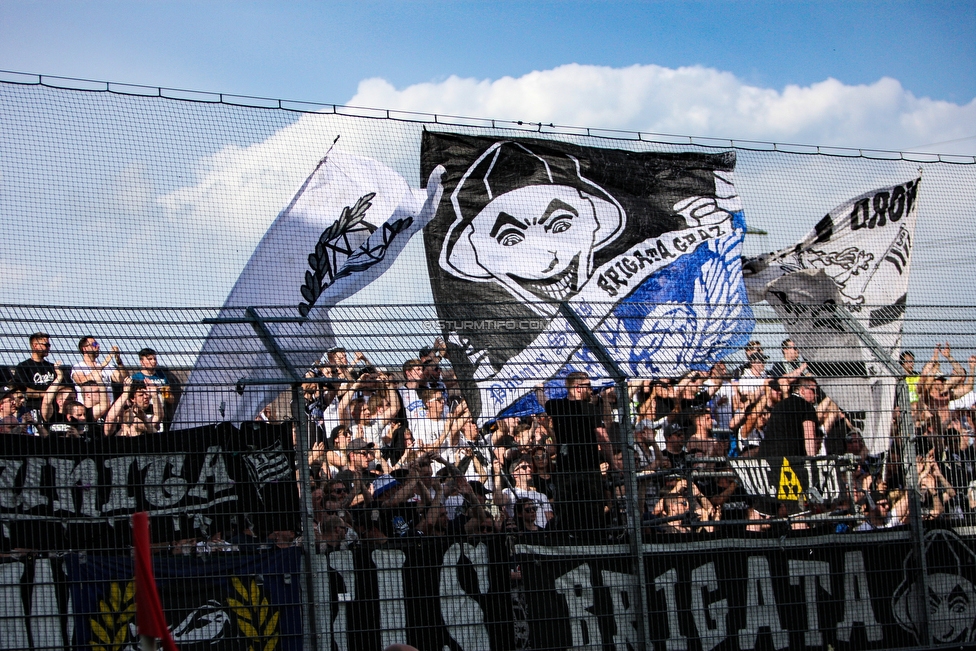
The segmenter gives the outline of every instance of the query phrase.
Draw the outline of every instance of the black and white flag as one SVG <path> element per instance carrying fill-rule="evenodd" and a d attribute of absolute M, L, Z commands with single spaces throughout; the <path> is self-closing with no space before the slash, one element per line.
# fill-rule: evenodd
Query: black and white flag
<path fill-rule="evenodd" d="M 826 393 L 846 412 L 864 412 L 863 439 L 871 455 L 887 450 L 896 380 L 838 314 L 836 309 L 846 309 L 889 356 L 896 357 L 900 349 L 903 319 L 906 305 L 920 178 L 866 192 L 836 207 L 820 220 L 812 231 L 794 246 L 743 261 L 743 274 L 751 303 L 766 301 L 773 307 Z"/>

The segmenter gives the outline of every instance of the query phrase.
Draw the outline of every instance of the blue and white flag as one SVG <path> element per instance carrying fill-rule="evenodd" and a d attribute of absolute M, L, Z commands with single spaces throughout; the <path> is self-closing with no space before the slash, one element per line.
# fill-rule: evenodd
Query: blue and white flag
<path fill-rule="evenodd" d="M 561 303 L 576 313 L 625 372 L 632 377 L 676 376 L 692 368 L 703 368 L 743 344 L 754 326 L 741 277 L 740 252 L 746 222 L 733 183 L 734 154 L 644 153 L 583 147 L 554 141 L 477 137 L 425 132 L 422 144 L 421 173 L 443 166 L 443 198 L 424 235 L 435 305 L 456 374 L 481 389 L 465 394 L 473 412 L 490 419 L 539 384 L 580 369 L 597 378 L 609 375 L 559 312 Z"/>

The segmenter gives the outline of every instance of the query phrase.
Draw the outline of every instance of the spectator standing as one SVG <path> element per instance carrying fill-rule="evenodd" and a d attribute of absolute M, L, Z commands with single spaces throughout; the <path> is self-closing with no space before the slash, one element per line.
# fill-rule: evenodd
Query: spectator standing
<path fill-rule="evenodd" d="M 16 371 L 16 380 L 26 388 L 26 409 L 30 411 L 36 411 L 39 418 L 41 412 L 44 393 L 56 378 L 56 371 L 53 364 L 46 360 L 50 353 L 51 345 L 49 335 L 44 332 L 36 332 L 29 337 L 30 357 L 18 364 Z"/>
<path fill-rule="evenodd" d="M 118 346 L 112 346 L 110 354 L 101 362 L 98 361 L 101 354 L 100 343 L 92 336 L 85 336 L 80 339 L 77 347 L 82 356 L 81 362 L 75 365 L 72 370 L 72 380 L 77 385 L 81 385 L 87 381 L 95 379 L 93 375 L 100 374 L 103 383 L 107 386 L 120 385 L 128 375 L 123 363 Z M 108 367 L 114 361 L 115 365 L 113 370 Z"/>
<path fill-rule="evenodd" d="M 800 378 L 794 386 L 794 394 L 772 407 L 758 455 L 764 458 L 778 460 L 784 457 L 816 456 L 819 445 L 817 435 L 818 418 L 814 403 L 816 399 L 816 382 L 811 378 Z"/>
<path fill-rule="evenodd" d="M 543 494 L 531 488 L 531 465 L 527 460 L 521 459 L 514 464 L 512 475 L 514 479 L 514 486 L 503 490 L 506 503 L 506 510 L 508 518 L 516 518 L 517 516 L 512 506 L 519 500 L 529 500 L 534 504 L 540 506 L 535 516 L 536 523 L 539 528 L 545 528 L 554 515 L 548 498 Z"/>
<path fill-rule="evenodd" d="M 908 386 L 910 403 L 914 409 L 919 400 L 918 385 L 920 376 L 915 369 L 915 356 L 913 352 L 909 350 L 900 352 L 899 361 L 902 367 L 905 380 Z"/>
<path fill-rule="evenodd" d="M 600 408 L 591 401 L 592 387 L 590 378 L 584 372 L 573 372 L 566 376 L 567 398 L 547 400 L 544 406 L 551 420 L 557 453 L 556 471 L 553 476 L 556 493 L 558 528 L 579 537 L 592 540 L 601 538 L 601 533 L 605 528 L 603 481 L 600 468 L 601 456 L 612 468 L 614 464 L 613 453 L 603 423 Z"/>
<path fill-rule="evenodd" d="M 772 365 L 769 373 L 770 377 L 775 378 L 779 381 L 782 390 L 787 393 L 794 380 L 807 372 L 807 363 L 800 360 L 800 354 L 798 348 L 792 339 L 788 338 L 781 342 L 781 349 L 783 360 L 777 362 Z"/>
<path fill-rule="evenodd" d="M 426 408 L 419 394 L 419 390 L 426 388 L 424 373 L 424 362 L 419 359 L 410 359 L 403 364 L 402 369 L 405 379 L 405 383 L 399 390 L 400 399 L 403 410 L 403 419 L 411 429 L 415 429 L 416 422 L 426 419 Z"/>
<path fill-rule="evenodd" d="M 138 352 L 140 367 L 132 376 L 134 381 L 141 381 L 148 385 L 156 386 L 163 402 L 165 411 L 163 421 L 167 422 L 171 419 L 175 404 L 175 385 L 165 368 L 158 365 L 158 353 L 153 348 L 144 348 Z"/>

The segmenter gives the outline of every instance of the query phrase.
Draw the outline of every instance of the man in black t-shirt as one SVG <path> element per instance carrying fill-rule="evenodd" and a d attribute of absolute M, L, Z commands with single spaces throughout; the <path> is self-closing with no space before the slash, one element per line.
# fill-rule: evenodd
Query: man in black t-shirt
<path fill-rule="evenodd" d="M 30 411 L 36 411 L 38 420 L 40 417 L 44 393 L 57 376 L 54 365 L 46 360 L 50 352 L 50 339 L 48 334 L 43 332 L 36 332 L 30 336 L 29 341 L 31 356 L 17 365 L 17 381 L 25 386 L 27 390 L 26 408 Z"/>
<path fill-rule="evenodd" d="M 606 525 L 604 506 L 603 480 L 600 468 L 601 461 L 606 461 L 613 469 L 614 461 L 611 447 L 604 428 L 601 409 L 591 402 L 592 389 L 589 377 L 583 372 L 573 372 L 566 377 L 567 397 L 547 401 L 544 408 L 551 419 L 557 451 L 553 481 L 556 494 L 555 507 L 557 528 L 582 538 L 596 540 Z"/>
<path fill-rule="evenodd" d="M 816 456 L 819 445 L 817 435 L 818 420 L 816 410 L 813 403 L 816 399 L 816 383 L 812 378 L 802 377 L 794 385 L 794 393 L 788 398 L 778 403 L 772 408 L 762 444 L 760 445 L 759 456 L 764 458 L 777 460 L 786 457 Z"/>

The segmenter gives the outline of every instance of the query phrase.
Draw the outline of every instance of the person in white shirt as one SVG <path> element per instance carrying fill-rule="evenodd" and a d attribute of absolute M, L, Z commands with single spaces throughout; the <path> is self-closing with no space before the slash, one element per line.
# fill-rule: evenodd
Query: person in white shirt
<path fill-rule="evenodd" d="M 101 373 L 101 382 L 110 387 L 112 383 L 121 384 L 129 374 L 122 361 L 119 346 L 112 346 L 111 352 L 103 361 L 99 362 L 101 352 L 99 342 L 92 336 L 85 336 L 78 341 L 78 349 L 82 356 L 82 361 L 73 366 L 71 375 L 73 382 L 77 385 L 81 385 L 90 380 L 96 380 L 91 375 L 96 372 Z M 114 360 L 115 368 L 108 368 Z"/>
<path fill-rule="evenodd" d="M 505 497 L 505 511 L 509 518 L 515 518 L 514 504 L 519 499 L 531 499 L 539 506 L 536 512 L 536 525 L 540 528 L 545 528 L 553 517 L 554 513 L 549 499 L 543 494 L 533 489 L 529 485 L 531 478 L 531 466 L 529 462 L 520 458 L 513 466 L 512 475 L 515 482 L 514 487 L 506 488 L 502 491 Z"/>

